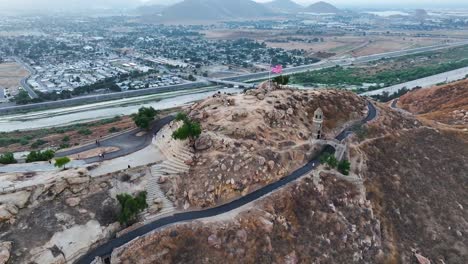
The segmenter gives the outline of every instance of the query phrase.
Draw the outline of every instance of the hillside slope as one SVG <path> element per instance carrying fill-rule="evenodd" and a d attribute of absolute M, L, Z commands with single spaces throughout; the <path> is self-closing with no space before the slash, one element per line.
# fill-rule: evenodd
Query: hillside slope
<path fill-rule="evenodd" d="M 272 11 L 263 5 L 250 0 L 239 0 L 235 1 L 227 0 L 186 0 L 184 1 L 170 6 L 163 11 L 162 15 L 162 19 L 167 20 L 187 20 L 191 21 L 202 20 L 206 21 L 209 20 L 224 20 L 240 18 L 247 18 L 254 19 L 267 16 L 272 14 Z"/>
<path fill-rule="evenodd" d="M 348 156 L 352 162 L 352 173 L 347 177 L 320 167 L 310 175 L 256 202 L 227 214 L 199 221 L 171 226 L 137 239 L 113 252 L 111 263 L 132 263 L 144 259 L 142 263 L 184 263 L 189 262 L 220 263 L 425 263 L 416 261 L 426 259 L 434 263 L 468 263 L 468 243 L 466 235 L 468 231 L 467 195 L 468 143 L 453 133 L 424 126 L 412 116 L 402 114 L 383 105 L 378 105 L 379 114 L 378 119 L 360 129 L 348 142 L 351 148 Z M 337 106 L 339 97 L 333 97 Z M 230 107 L 216 106 L 221 109 Z"/>
<path fill-rule="evenodd" d="M 275 11 L 280 12 L 296 12 L 302 9 L 303 7 L 300 5 L 291 0 L 276 0 L 269 2 L 265 3 L 266 6 Z"/>
<path fill-rule="evenodd" d="M 341 12 L 341 10 L 330 4 L 326 2 L 321 1 L 312 4 L 305 8 L 304 12 L 319 13 L 317 14 L 326 13 L 334 13 L 336 14 Z"/>
<path fill-rule="evenodd" d="M 189 115 L 200 122 L 204 131 L 196 143 L 197 155 L 188 174 L 175 180 L 171 192 L 180 207 L 206 207 L 225 202 L 277 180 L 305 164 L 312 155 L 321 150 L 310 146 L 310 140 L 312 129 L 312 118 L 315 110 L 320 106 L 326 116 L 323 133 L 331 138 L 339 133 L 345 124 L 362 119 L 367 110 L 366 101 L 353 93 L 333 90 L 314 91 L 308 90 L 280 89 L 274 85 L 270 88 L 265 84 L 258 89 L 249 91 L 245 94 L 231 95 L 218 94 L 192 106 Z"/>
<path fill-rule="evenodd" d="M 399 99 L 398 106 L 421 117 L 451 125 L 468 125 L 468 80 L 463 80 L 449 84 L 426 89 L 421 89 L 412 91 L 406 94 Z"/>

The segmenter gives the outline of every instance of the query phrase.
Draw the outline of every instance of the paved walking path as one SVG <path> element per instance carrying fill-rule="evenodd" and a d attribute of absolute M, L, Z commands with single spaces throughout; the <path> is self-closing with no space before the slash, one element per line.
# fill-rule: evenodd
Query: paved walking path
<path fill-rule="evenodd" d="M 294 172 L 278 181 L 273 183 L 231 202 L 216 207 L 198 211 L 194 211 L 179 213 L 156 220 L 127 233 L 117 238 L 113 239 L 102 245 L 92 250 L 78 260 L 76 263 L 81 264 L 89 264 L 97 257 L 109 258 L 113 250 L 118 247 L 124 245 L 134 239 L 164 226 L 180 222 L 215 216 L 231 211 L 256 200 L 288 184 L 309 173 L 320 164 L 319 159 L 315 158 Z M 364 124 L 374 119 L 377 115 L 377 110 L 371 102 L 368 103 L 369 112 L 367 117 L 360 122 Z M 351 128 L 347 128 L 335 138 L 348 136 Z"/>
<path fill-rule="evenodd" d="M 103 158 L 99 157 L 92 157 L 84 159 L 87 164 L 91 163 L 114 159 L 120 157 L 136 152 L 150 145 L 152 142 L 153 135 L 159 131 L 163 127 L 174 119 L 174 116 L 170 115 L 154 122 L 150 131 L 143 135 L 139 136 L 139 133 L 146 132 L 141 129 L 137 129 L 109 138 L 101 140 L 98 147 L 95 143 L 65 151 L 56 152 L 56 157 L 70 156 L 101 147 L 117 147 L 119 150 L 105 154 Z"/>

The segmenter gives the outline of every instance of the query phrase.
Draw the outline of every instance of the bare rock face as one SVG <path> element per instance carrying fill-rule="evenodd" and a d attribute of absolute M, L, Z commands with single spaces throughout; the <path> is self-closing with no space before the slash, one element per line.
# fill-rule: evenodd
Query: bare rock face
<path fill-rule="evenodd" d="M 18 212 L 18 208 L 16 206 L 9 204 L 4 204 L 0 205 L 0 222 L 3 222 L 8 221 L 14 217 Z"/>
<path fill-rule="evenodd" d="M 79 204 L 81 200 L 79 197 L 69 197 L 71 198 L 67 198 L 66 201 L 66 202 L 69 206 L 74 207 L 78 205 L 79 205 Z"/>
<path fill-rule="evenodd" d="M 213 143 L 211 137 L 207 134 L 202 134 L 195 142 L 195 149 L 198 150 L 205 150 L 211 148 L 211 147 Z"/>
<path fill-rule="evenodd" d="M 14 205 L 19 208 L 24 208 L 28 201 L 31 194 L 30 192 L 25 190 L 26 191 L 19 191 L 17 192 L 0 195 L 0 204 L 10 204 Z"/>
<path fill-rule="evenodd" d="M 213 247 L 219 249 L 221 247 L 221 243 L 222 243 L 221 239 L 216 236 L 216 234 L 213 234 L 208 237 L 208 244 Z"/>
<path fill-rule="evenodd" d="M 12 242 L 0 242 L 0 264 L 6 264 L 8 261 L 10 257 L 10 253 L 12 246 Z"/>

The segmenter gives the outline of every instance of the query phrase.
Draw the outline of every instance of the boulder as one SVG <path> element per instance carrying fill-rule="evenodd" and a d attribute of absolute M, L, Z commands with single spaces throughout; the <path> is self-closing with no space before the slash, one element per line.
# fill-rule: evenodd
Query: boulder
<path fill-rule="evenodd" d="M 260 156 L 258 158 L 258 165 L 263 166 L 265 164 L 266 160 L 264 157 Z"/>
<path fill-rule="evenodd" d="M 269 160 L 267 164 L 269 169 L 272 170 L 273 170 L 275 166 L 275 162 L 273 160 Z"/>
<path fill-rule="evenodd" d="M 431 264 L 431 261 L 427 258 L 417 253 L 415 253 L 415 256 L 419 264 Z"/>
<path fill-rule="evenodd" d="M 208 238 L 208 244 L 213 247 L 219 249 L 221 246 L 222 241 L 220 240 L 222 239 L 218 238 L 216 234 L 211 234 Z"/>
<path fill-rule="evenodd" d="M 19 208 L 24 208 L 29 199 L 29 198 L 31 194 L 29 191 L 23 190 L 25 191 L 17 191 L 17 192 L 0 195 L 0 204 L 10 204 L 14 205 Z"/>
<path fill-rule="evenodd" d="M 286 255 L 284 263 L 287 264 L 294 264 L 298 263 L 298 259 L 295 251 L 292 251 L 290 254 Z"/>
<path fill-rule="evenodd" d="M 12 242 L 6 241 L 8 242 L 2 242 L 4 241 L 0 242 L 0 264 L 6 264 L 8 261 L 10 257 L 11 247 L 12 249 Z"/>
<path fill-rule="evenodd" d="M 202 134 L 195 142 L 195 149 L 198 150 L 205 150 L 211 148 L 212 144 L 213 144 L 212 141 L 211 137 L 207 134 Z"/>
<path fill-rule="evenodd" d="M 88 176 L 84 176 L 82 177 L 71 177 L 66 179 L 67 182 L 71 185 L 84 184 L 89 182 L 90 178 Z"/>
<path fill-rule="evenodd" d="M 47 250 L 42 251 L 39 253 L 33 256 L 33 257 L 30 262 L 39 263 L 58 264 L 65 264 L 66 262 L 65 257 L 61 254 L 59 254 L 55 256 L 54 255 L 50 249 L 45 249 Z"/>
<path fill-rule="evenodd" d="M 17 210 L 16 206 L 8 204 L 3 204 L 1 205 L 0 206 L 0 222 L 3 222 L 8 221 L 13 218 L 18 212 L 18 208 Z"/>
<path fill-rule="evenodd" d="M 78 206 L 81 201 L 82 200 L 78 197 L 70 197 L 72 198 L 67 198 L 65 202 L 66 202 L 66 204 L 72 207 Z"/>
<path fill-rule="evenodd" d="M 236 233 L 236 237 L 243 243 L 245 243 L 247 240 L 247 232 L 243 229 L 239 230 Z"/>

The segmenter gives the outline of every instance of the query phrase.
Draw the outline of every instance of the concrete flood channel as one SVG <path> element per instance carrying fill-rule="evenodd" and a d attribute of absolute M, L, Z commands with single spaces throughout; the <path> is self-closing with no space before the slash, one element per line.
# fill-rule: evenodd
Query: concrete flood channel
<path fill-rule="evenodd" d="M 218 92 L 235 93 L 241 92 L 243 89 L 211 87 L 182 92 L 159 94 L 103 102 L 86 105 L 57 109 L 46 110 L 22 114 L 6 115 L 0 115 L 0 132 L 9 132 L 19 130 L 27 130 L 62 126 L 114 117 L 120 115 L 128 115 L 132 113 L 136 113 L 140 107 L 144 106 L 148 107 L 150 106 L 158 110 L 182 106 L 196 101 L 201 100 Z"/>

